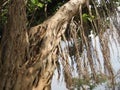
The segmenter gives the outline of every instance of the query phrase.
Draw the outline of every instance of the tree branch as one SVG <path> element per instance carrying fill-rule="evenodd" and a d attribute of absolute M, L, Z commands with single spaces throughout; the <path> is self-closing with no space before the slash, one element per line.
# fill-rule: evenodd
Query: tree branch
<path fill-rule="evenodd" d="M 78 13 L 79 9 L 79 7 L 86 3 L 87 0 L 70 0 L 70 1 L 63 5 L 56 13 L 56 14 L 49 19 L 44 22 L 43 23 L 43 24 L 36 26 L 31 28 L 30 33 L 29 37 L 30 36 L 32 35 L 33 36 L 32 39 L 37 37 L 36 34 L 42 32 L 43 30 L 44 34 L 44 35 L 41 40 L 41 38 L 38 38 L 37 43 L 33 46 L 36 47 L 38 46 L 36 45 L 42 45 L 38 47 L 40 48 L 40 49 L 38 54 L 35 56 L 34 57 L 37 62 L 34 67 L 38 66 L 36 67 L 38 68 L 34 68 L 37 70 L 39 69 L 41 65 L 41 61 L 44 61 L 53 49 L 56 48 L 56 47 L 59 43 L 61 40 L 61 36 L 65 31 L 67 27 L 68 22 L 69 22 L 74 15 Z M 38 57 L 39 60 L 36 60 L 39 55 L 39 59 Z M 39 27 L 43 27 L 44 25 L 44 29 Z M 30 42 L 31 44 L 33 43 L 31 42 Z M 41 32 L 38 32 L 39 31 Z M 38 44 L 39 43 L 41 44 Z"/>

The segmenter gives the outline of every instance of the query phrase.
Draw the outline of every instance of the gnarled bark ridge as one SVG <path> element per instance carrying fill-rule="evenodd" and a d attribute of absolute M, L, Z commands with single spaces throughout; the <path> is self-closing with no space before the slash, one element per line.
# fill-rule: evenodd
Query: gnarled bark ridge
<path fill-rule="evenodd" d="M 58 48 L 58 44 L 60 43 L 62 34 L 64 33 L 67 27 L 68 23 L 71 19 L 78 11 L 80 6 L 84 4 L 87 0 L 71 0 L 60 8 L 55 15 L 38 26 L 32 27 L 29 33 L 27 33 L 26 22 L 26 21 L 25 0 L 14 0 L 10 1 L 9 13 L 8 22 L 6 28 L 4 32 L 4 35 L 2 39 L 1 49 L 0 60 L 0 82 L 1 80 L 0 86 L 1 90 L 50 90 L 51 81 L 53 76 L 54 70 L 55 70 L 58 58 L 57 54 Z"/>

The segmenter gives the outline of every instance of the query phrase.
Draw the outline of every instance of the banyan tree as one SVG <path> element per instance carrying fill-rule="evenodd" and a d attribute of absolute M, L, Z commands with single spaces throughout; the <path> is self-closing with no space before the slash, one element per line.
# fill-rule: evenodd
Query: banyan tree
<path fill-rule="evenodd" d="M 2 14 L 3 7 L 7 4 L 7 20 L 2 31 L 2 36 L 0 46 L 0 90 L 51 90 L 51 84 L 54 72 L 56 69 L 58 72 L 58 78 L 63 74 L 66 83 L 66 87 L 69 89 L 73 86 L 73 79 L 72 72 L 76 70 L 79 79 L 83 79 L 86 81 L 93 79 L 95 83 L 98 83 L 98 79 L 97 77 L 98 73 L 102 75 L 107 77 L 110 81 L 113 89 L 114 87 L 114 80 L 115 76 L 110 60 L 110 53 L 108 45 L 109 40 L 108 35 L 104 33 L 108 31 L 113 33 L 113 27 L 116 28 L 117 35 L 119 41 L 120 29 L 119 23 L 117 17 L 117 9 L 116 4 L 117 0 L 69 0 L 58 9 L 54 14 L 50 16 L 41 23 L 35 26 L 31 25 L 28 27 L 29 22 L 26 10 L 26 7 L 29 1 L 30 0 L 2 0 L 0 3 L 0 11 Z M 100 49 L 102 53 L 103 63 L 101 63 L 101 58 L 99 58 L 98 52 L 91 42 L 90 33 L 92 31 L 95 36 L 99 37 Z M 41 0 L 39 1 L 45 1 Z"/>

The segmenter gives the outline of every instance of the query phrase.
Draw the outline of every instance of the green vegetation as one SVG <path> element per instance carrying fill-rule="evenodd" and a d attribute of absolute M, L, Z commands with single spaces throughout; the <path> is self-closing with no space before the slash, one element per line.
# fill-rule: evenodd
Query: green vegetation
<path fill-rule="evenodd" d="M 69 0 L 28 0 L 27 7 L 27 13 L 28 21 L 28 25 L 32 26 L 37 25 L 37 24 L 42 22 L 46 19 L 48 18 L 56 12 L 59 8 L 61 6 Z M 0 4 L 0 25 L 2 26 L 7 22 L 6 19 L 7 21 L 8 6 L 9 0 L 2 0 L 2 2 Z M 85 8 L 83 12 L 84 12 L 82 18 L 83 16 L 84 21 L 87 21 L 87 19 L 91 22 L 94 18 L 95 20 L 95 15 L 90 16 L 88 12 Z M 100 5 L 99 3 L 100 11 L 101 11 L 104 5 L 103 6 L 104 2 L 101 1 Z M 120 0 L 114 0 L 114 1 L 118 7 L 119 5 L 120 7 Z M 107 3 L 108 7 L 111 3 Z M 95 12 L 93 8 L 92 12 Z M 111 9 L 111 7 L 108 8 Z M 46 15 L 47 13 L 47 17 Z"/>
<path fill-rule="evenodd" d="M 73 87 L 78 89 L 79 90 L 80 86 L 82 89 L 82 86 L 86 85 L 87 86 L 91 89 L 89 90 L 92 90 L 97 86 L 95 85 L 105 83 L 108 79 L 106 75 L 101 74 L 97 74 L 97 80 L 95 81 L 93 77 L 92 76 L 89 80 L 83 79 L 85 78 L 81 79 L 77 78 L 73 78 Z M 94 82 L 98 81 L 97 82 L 97 84 Z M 91 76 L 91 75 L 90 74 L 90 76 Z"/>

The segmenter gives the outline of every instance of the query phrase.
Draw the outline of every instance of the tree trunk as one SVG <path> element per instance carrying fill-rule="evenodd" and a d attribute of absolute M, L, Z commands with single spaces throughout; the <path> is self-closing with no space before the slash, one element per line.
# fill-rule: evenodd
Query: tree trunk
<path fill-rule="evenodd" d="M 12 0 L 10 3 L 8 17 L 8 22 L 4 31 L 1 46 L 0 64 L 0 81 L 1 81 L 0 85 L 0 89 L 3 90 L 28 90 L 25 88 L 27 88 L 30 82 L 29 77 L 29 75 L 28 77 L 22 68 L 21 70 L 22 65 L 26 62 L 27 57 L 28 45 L 29 45 L 27 32 L 26 23 L 26 15 L 25 4 L 24 0 Z"/>
<path fill-rule="evenodd" d="M 51 18 L 46 21 L 42 24 L 34 27 L 30 29 L 29 36 L 28 35 L 26 25 L 26 15 L 25 4 L 25 0 L 13 0 L 10 2 L 9 13 L 8 22 L 4 31 L 3 37 L 2 40 L 0 55 L 0 81 L 1 81 L 0 85 L 0 89 L 3 90 L 50 90 L 52 78 L 56 65 L 58 59 L 57 56 L 57 46 L 59 43 L 61 39 L 61 35 L 65 32 L 67 25 L 72 16 L 76 14 L 79 8 L 79 6 L 86 2 L 84 1 L 86 0 L 72 0 L 67 3 L 59 9 L 57 13 Z"/>

